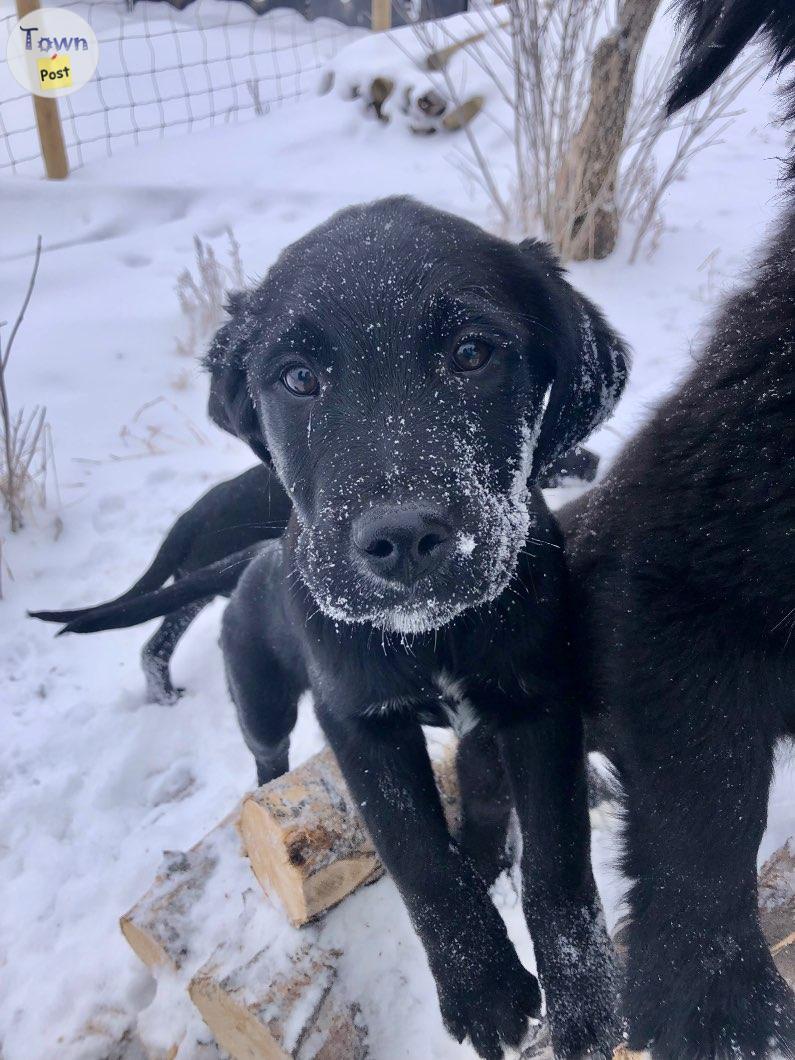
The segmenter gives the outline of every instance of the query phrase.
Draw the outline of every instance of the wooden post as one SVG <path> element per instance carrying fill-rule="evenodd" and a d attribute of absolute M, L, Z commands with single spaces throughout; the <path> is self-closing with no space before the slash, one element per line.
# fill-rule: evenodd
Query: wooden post
<path fill-rule="evenodd" d="M 372 0 L 371 15 L 371 29 L 375 32 L 382 32 L 390 29 L 392 22 L 392 15 L 391 0 Z"/>
<path fill-rule="evenodd" d="M 65 179 L 69 172 L 68 162 L 58 108 L 57 100 L 44 98 L 34 94 L 33 101 L 36 121 L 41 150 L 48 179 Z M 39 0 L 15 0 L 19 19 L 40 8 Z"/>

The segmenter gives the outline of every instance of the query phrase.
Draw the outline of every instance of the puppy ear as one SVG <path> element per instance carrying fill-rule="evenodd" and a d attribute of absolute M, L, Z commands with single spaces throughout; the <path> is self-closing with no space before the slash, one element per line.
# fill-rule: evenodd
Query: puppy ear
<path fill-rule="evenodd" d="M 210 371 L 211 381 L 208 409 L 209 418 L 223 430 L 238 437 L 249 445 L 258 458 L 267 464 L 272 462 L 264 437 L 254 403 L 249 391 L 245 365 L 246 343 L 244 336 L 245 294 L 236 294 L 231 297 L 227 307 L 231 319 L 219 329 L 204 360 L 205 367 Z"/>
<path fill-rule="evenodd" d="M 628 348 L 618 334 L 612 329 L 596 306 L 570 286 L 553 252 L 547 245 L 529 239 L 519 246 L 524 255 L 533 257 L 536 269 L 551 287 L 547 309 L 551 311 L 548 326 L 551 332 L 550 349 L 554 375 L 538 439 L 533 470 L 536 475 L 581 442 L 610 415 L 622 392 L 627 378 L 630 360 Z"/>

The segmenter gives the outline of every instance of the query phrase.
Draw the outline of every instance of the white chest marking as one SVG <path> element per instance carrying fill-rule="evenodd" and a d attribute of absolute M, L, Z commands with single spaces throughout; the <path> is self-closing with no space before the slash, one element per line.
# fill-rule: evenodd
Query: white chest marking
<path fill-rule="evenodd" d="M 474 729 L 480 720 L 474 705 L 466 696 L 463 680 L 454 678 L 445 671 L 441 671 L 433 678 L 440 694 L 442 709 L 456 735 L 461 738 Z"/>

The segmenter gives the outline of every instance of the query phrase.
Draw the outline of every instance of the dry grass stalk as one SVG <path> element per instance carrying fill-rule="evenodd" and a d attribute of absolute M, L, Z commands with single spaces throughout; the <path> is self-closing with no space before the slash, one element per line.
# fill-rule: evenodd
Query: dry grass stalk
<path fill-rule="evenodd" d="M 28 410 L 22 407 L 14 409 L 9 395 L 7 369 L 13 348 L 13 344 L 33 294 L 41 256 L 42 241 L 39 235 L 30 278 L 24 299 L 5 346 L 0 341 L 0 439 L 2 443 L 0 461 L 0 493 L 9 516 L 11 532 L 16 533 L 24 525 L 24 510 L 34 494 L 41 503 L 46 503 L 46 486 L 49 468 L 53 463 L 53 451 L 51 433 L 46 418 L 46 408 L 37 405 Z"/>
<path fill-rule="evenodd" d="M 245 283 L 239 245 L 231 228 L 227 227 L 228 249 L 228 263 L 224 264 L 219 260 L 212 246 L 201 239 L 197 234 L 194 238 L 196 276 L 187 268 L 179 275 L 176 288 L 177 295 L 186 324 L 185 338 L 177 339 L 177 352 L 185 356 L 195 357 L 201 350 L 204 343 L 218 328 L 225 316 L 225 304 L 229 291 L 243 289 Z"/>
<path fill-rule="evenodd" d="M 607 23 L 607 0 L 508 0 L 511 17 L 511 68 L 513 77 L 514 123 L 513 137 L 516 159 L 517 181 L 514 212 L 519 228 L 526 232 L 539 223 L 547 236 L 552 237 L 561 227 L 559 199 L 559 177 L 569 155 L 576 132 L 583 124 L 589 97 L 590 70 L 600 33 Z"/>
<path fill-rule="evenodd" d="M 121 456 L 115 453 L 108 454 L 111 461 L 121 461 L 148 456 L 159 456 L 187 446 L 207 445 L 207 437 L 192 419 L 171 400 L 162 395 L 146 402 L 135 412 L 130 423 L 122 426 L 118 434 L 128 452 Z M 149 419 L 154 409 L 165 413 L 165 422 Z"/>

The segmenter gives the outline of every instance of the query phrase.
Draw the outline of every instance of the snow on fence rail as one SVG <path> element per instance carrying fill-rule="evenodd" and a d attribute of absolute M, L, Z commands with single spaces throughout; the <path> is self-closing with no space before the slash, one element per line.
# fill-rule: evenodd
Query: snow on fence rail
<path fill-rule="evenodd" d="M 197 0 L 181 11 L 167 4 L 137 3 L 131 10 L 123 0 L 68 0 L 52 5 L 73 10 L 88 20 L 99 40 L 99 64 L 94 78 L 81 90 L 58 100 L 70 170 L 127 147 L 167 136 L 251 118 L 314 91 L 319 70 L 341 47 L 365 32 L 324 17 L 309 21 L 295 11 L 281 8 L 259 15 L 244 4 L 222 0 Z M 8 38 L 18 18 L 14 7 L 0 0 L 0 172 L 40 174 L 43 168 L 31 95 L 12 78 L 5 58 Z"/>

